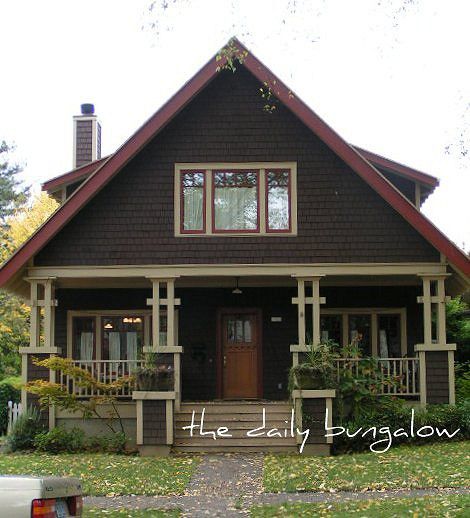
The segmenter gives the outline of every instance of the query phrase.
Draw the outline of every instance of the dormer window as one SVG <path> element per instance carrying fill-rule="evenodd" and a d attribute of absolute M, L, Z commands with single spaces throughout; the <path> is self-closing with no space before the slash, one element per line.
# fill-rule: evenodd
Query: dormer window
<path fill-rule="evenodd" d="M 256 234 L 267 235 L 285 234 L 296 235 L 296 163 L 266 163 L 232 164 L 177 164 L 175 170 L 175 234 L 179 236 L 250 235 Z"/>

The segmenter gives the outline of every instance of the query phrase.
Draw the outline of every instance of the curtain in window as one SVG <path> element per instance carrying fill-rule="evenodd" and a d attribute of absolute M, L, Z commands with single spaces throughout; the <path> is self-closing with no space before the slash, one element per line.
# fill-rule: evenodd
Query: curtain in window
<path fill-rule="evenodd" d="M 80 360 L 85 361 L 89 361 L 93 360 L 93 332 L 81 332 L 80 339 Z"/>
<path fill-rule="evenodd" d="M 257 190 L 253 187 L 224 187 L 215 189 L 214 207 L 215 213 L 215 227 L 219 230 L 255 230 L 257 227 Z"/>
<path fill-rule="evenodd" d="M 389 351 L 387 339 L 387 334 L 385 330 L 381 329 L 379 331 L 379 353 L 380 357 L 385 358 L 389 357 Z"/>
<path fill-rule="evenodd" d="M 204 192 L 202 188 L 192 187 L 186 187 L 184 190 L 184 219 L 183 226 L 184 230 L 203 230 L 203 196 Z"/>
<path fill-rule="evenodd" d="M 183 230 L 190 231 L 200 231 L 204 229 L 204 183 L 205 173 L 198 171 L 188 171 L 182 173 L 183 211 Z"/>
<path fill-rule="evenodd" d="M 127 352 L 127 360 L 133 361 L 137 360 L 137 346 L 138 342 L 137 333 L 133 331 L 134 332 L 127 332 L 126 334 Z"/>
<path fill-rule="evenodd" d="M 121 358 L 120 335 L 120 333 L 114 331 L 109 333 L 109 360 L 120 360 Z M 119 363 L 110 363 L 110 372 L 117 371 L 119 367 Z"/>
<path fill-rule="evenodd" d="M 289 171 L 266 171 L 267 188 L 268 198 L 267 208 L 268 220 L 268 230 L 288 230 L 290 225 L 289 216 Z"/>

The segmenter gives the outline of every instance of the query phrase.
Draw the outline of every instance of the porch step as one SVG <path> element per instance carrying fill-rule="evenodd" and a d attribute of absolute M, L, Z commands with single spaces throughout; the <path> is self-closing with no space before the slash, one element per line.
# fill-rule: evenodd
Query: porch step
<path fill-rule="evenodd" d="M 257 401 L 221 401 L 201 402 L 183 402 L 179 411 L 175 413 L 174 440 L 174 450 L 182 452 L 297 452 L 296 437 L 290 437 L 290 427 L 292 406 L 289 402 Z M 193 411 L 195 412 L 195 423 L 200 425 L 201 413 L 205 408 L 204 425 L 204 431 L 215 431 L 220 427 L 226 426 L 233 437 L 219 437 L 215 440 L 209 435 L 199 436 L 199 429 L 195 430 L 192 438 L 188 430 L 183 430 L 184 426 L 190 425 Z M 263 437 L 251 437 L 247 435 L 248 431 L 262 426 L 263 407 L 265 411 L 266 419 Z M 268 437 L 267 432 L 276 427 L 283 437 Z"/>

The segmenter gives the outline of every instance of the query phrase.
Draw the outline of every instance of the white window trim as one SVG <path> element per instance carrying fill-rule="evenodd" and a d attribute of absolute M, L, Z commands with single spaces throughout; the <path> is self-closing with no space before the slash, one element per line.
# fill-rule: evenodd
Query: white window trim
<path fill-rule="evenodd" d="M 236 163 L 176 163 L 174 179 L 174 226 L 175 236 L 192 238 L 203 237 L 248 237 L 255 238 L 260 236 L 267 237 L 295 237 L 297 233 L 297 162 L 248 162 Z M 220 169 L 255 169 L 260 171 L 259 180 L 259 232 L 214 232 L 212 225 L 212 171 Z M 181 233 L 181 170 L 205 170 L 205 183 L 206 231 L 202 233 Z M 290 232 L 266 231 L 266 193 L 265 170 L 270 168 L 290 170 L 290 208 L 291 228 Z"/>
<path fill-rule="evenodd" d="M 371 353 L 373 357 L 378 357 L 378 317 L 382 315 L 392 314 L 396 314 L 400 316 L 400 331 L 401 335 L 400 340 L 402 357 L 407 355 L 407 315 L 405 307 L 397 308 L 322 308 L 319 315 L 337 315 L 341 316 L 342 322 L 341 336 L 342 342 L 342 346 L 348 345 L 349 341 L 349 315 L 353 315 L 362 314 L 371 316 Z"/>
<path fill-rule="evenodd" d="M 67 357 L 72 359 L 73 351 L 73 317 L 90 317 L 95 319 L 96 361 L 102 360 L 102 334 L 101 321 L 103 317 L 112 316 L 142 316 L 144 319 L 144 340 L 143 347 L 147 347 L 151 346 L 151 335 L 150 331 L 152 315 L 152 310 L 145 309 L 145 310 L 140 309 L 134 310 L 67 310 Z M 175 313 L 175 339 L 178 340 L 178 311 L 176 308 Z M 166 310 L 162 309 L 159 314 L 163 315 L 166 313 Z"/>

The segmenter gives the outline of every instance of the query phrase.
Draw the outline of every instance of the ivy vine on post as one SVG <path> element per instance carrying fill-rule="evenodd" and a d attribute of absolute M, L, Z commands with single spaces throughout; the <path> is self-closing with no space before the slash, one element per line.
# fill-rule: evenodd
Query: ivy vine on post
<path fill-rule="evenodd" d="M 39 379 L 34 381 L 28 382 L 25 386 L 26 391 L 39 396 L 39 402 L 42 408 L 47 408 L 51 406 L 74 413 L 80 413 L 85 420 L 95 416 L 113 433 L 118 433 L 113 421 L 118 420 L 120 431 L 124 433 L 123 421 L 117 407 L 117 393 L 134 382 L 134 376 L 123 376 L 110 383 L 102 382 L 87 369 L 75 366 L 72 359 L 53 356 L 43 360 L 34 358 L 33 363 L 38 366 L 44 367 L 61 373 L 68 383 L 73 380 L 75 387 L 82 388 L 91 396 L 87 398 L 81 398 L 69 390 L 70 387 L 64 384 Z M 111 408 L 104 416 L 99 409 L 103 405 L 109 405 Z"/>

